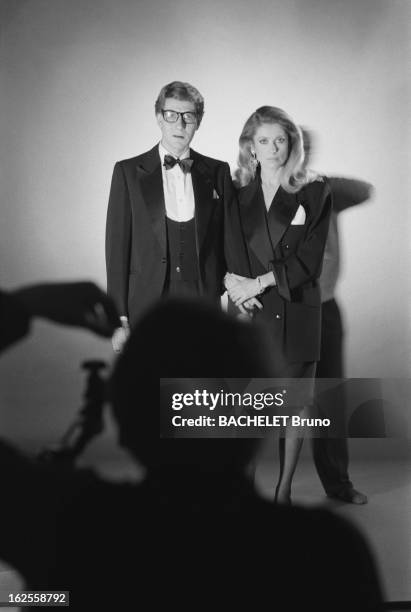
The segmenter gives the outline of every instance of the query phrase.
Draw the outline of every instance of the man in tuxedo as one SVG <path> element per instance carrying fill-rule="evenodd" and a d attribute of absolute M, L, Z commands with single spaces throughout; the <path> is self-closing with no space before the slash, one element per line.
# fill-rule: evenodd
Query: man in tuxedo
<path fill-rule="evenodd" d="M 227 271 L 249 276 L 248 263 L 237 206 L 228 164 L 199 154 L 190 148 L 190 144 L 201 123 L 204 111 L 204 100 L 198 90 L 190 84 L 176 81 L 162 87 L 155 104 L 155 113 L 162 140 L 149 151 L 133 158 L 117 162 L 114 169 L 108 208 L 106 232 L 106 260 L 108 293 L 114 300 L 120 313 L 123 327 L 118 330 L 112 339 L 115 350 L 119 350 L 127 336 L 129 323 L 133 325 L 145 309 L 161 296 L 202 296 L 217 302 L 223 292 L 223 278 Z"/>

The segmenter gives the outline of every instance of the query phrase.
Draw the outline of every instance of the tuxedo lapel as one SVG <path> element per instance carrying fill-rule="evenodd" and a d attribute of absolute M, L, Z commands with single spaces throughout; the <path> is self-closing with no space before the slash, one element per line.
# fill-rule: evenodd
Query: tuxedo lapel
<path fill-rule="evenodd" d="M 297 211 L 299 205 L 297 197 L 295 194 L 291 194 L 287 192 L 281 187 L 279 187 L 272 204 L 267 214 L 268 226 L 273 250 L 275 248 L 290 225 Z"/>
<path fill-rule="evenodd" d="M 258 177 L 245 187 L 239 191 L 239 198 L 245 236 L 247 243 L 264 267 L 268 268 L 268 263 L 273 257 L 275 249 L 284 234 L 290 225 L 299 205 L 297 195 L 285 192 L 280 186 L 267 214 L 266 210 L 263 192 Z"/>
<path fill-rule="evenodd" d="M 268 263 L 272 258 L 273 254 L 273 250 L 267 228 L 267 224 L 263 194 L 258 182 L 258 180 L 254 180 L 238 192 L 239 200 L 244 232 L 247 243 L 261 263 L 267 270 Z"/>
<path fill-rule="evenodd" d="M 216 201 L 213 197 L 213 180 L 208 167 L 201 156 L 191 149 L 191 157 L 193 160 L 193 165 L 191 171 L 192 180 L 195 204 L 195 215 L 197 235 L 198 245 L 198 250 L 200 251 L 206 235 L 209 222 L 215 207 Z"/>
<path fill-rule="evenodd" d="M 146 154 L 137 167 L 142 192 L 149 214 L 153 229 L 161 247 L 164 256 L 166 256 L 166 237 L 165 206 L 162 175 L 161 162 L 158 150 L 158 146 L 156 146 Z"/>

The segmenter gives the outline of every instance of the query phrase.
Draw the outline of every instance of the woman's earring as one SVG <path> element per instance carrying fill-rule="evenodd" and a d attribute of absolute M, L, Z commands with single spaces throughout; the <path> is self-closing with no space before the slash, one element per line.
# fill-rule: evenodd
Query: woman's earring
<path fill-rule="evenodd" d="M 250 152 L 251 156 L 251 164 L 254 170 L 255 170 L 258 164 L 257 156 L 255 151 L 251 150 Z"/>

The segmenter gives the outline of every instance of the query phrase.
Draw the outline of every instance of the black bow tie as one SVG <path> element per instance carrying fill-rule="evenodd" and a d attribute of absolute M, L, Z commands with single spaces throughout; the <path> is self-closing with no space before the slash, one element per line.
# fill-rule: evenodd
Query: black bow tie
<path fill-rule="evenodd" d="M 194 160 L 188 158 L 184 159 L 177 159 L 170 155 L 165 154 L 164 159 L 164 166 L 166 170 L 173 168 L 177 163 L 180 167 L 184 173 L 190 172 Z"/>

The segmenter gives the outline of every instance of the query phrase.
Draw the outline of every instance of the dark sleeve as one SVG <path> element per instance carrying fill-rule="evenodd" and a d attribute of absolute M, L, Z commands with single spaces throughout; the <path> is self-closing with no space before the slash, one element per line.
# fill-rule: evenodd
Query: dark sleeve
<path fill-rule="evenodd" d="M 224 248 L 227 271 L 247 277 L 251 276 L 247 250 L 244 235 L 241 224 L 237 195 L 232 182 L 229 165 L 225 162 L 224 166 L 223 193 L 225 211 L 224 226 Z"/>
<path fill-rule="evenodd" d="M 3 292 L 0 292 L 0 352 L 21 339 L 28 333 L 30 324 L 30 316 L 17 300 L 13 296 Z"/>
<path fill-rule="evenodd" d="M 128 316 L 128 284 L 131 242 L 131 212 L 129 192 L 121 162 L 117 162 L 114 168 L 108 206 L 106 228 L 106 259 L 107 281 L 107 293 L 114 300 L 120 315 Z"/>
<path fill-rule="evenodd" d="M 373 189 L 372 185 L 364 181 L 337 177 L 328 177 L 328 181 L 330 186 L 333 198 L 333 206 L 336 213 L 340 212 L 348 208 L 362 203 L 368 200 L 372 195 Z"/>
<path fill-rule="evenodd" d="M 40 583 L 49 579 L 50 566 L 55 571 L 56 557 L 61 559 L 62 550 L 67 556 L 79 541 L 83 544 L 81 536 L 88 521 L 92 520 L 89 501 L 98 500 L 98 495 L 107 489 L 99 478 L 89 470 L 75 470 L 54 464 L 41 464 L 29 458 L 0 438 L 0 481 L 2 496 L 0 507 L 0 558 L 14 567 L 29 581 Z M 115 488 L 100 509 L 103 515 L 107 501 L 113 500 L 116 492 Z"/>
<path fill-rule="evenodd" d="M 2 502 L 0 506 L 0 558 L 14 566 L 25 576 L 31 573 L 39 558 L 51 552 L 53 533 L 51 490 L 50 482 L 41 473 L 29 459 L 0 439 L 0 480 L 2 495 Z"/>
<path fill-rule="evenodd" d="M 317 184 L 308 187 L 315 190 L 310 197 L 310 217 L 306 233 L 303 240 L 299 243 L 297 249 L 285 258 L 275 258 L 271 263 L 279 293 L 284 299 L 291 300 L 291 291 L 307 283 L 316 279 L 320 276 L 324 252 L 328 231 L 332 206 L 330 187 L 325 183 Z"/>

